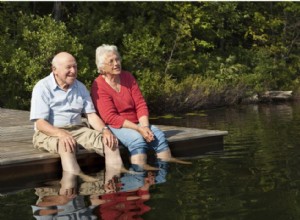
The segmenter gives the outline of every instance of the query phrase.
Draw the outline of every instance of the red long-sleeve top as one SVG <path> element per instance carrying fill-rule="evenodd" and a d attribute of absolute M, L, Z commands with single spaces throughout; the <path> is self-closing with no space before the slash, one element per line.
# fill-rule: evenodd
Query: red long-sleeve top
<path fill-rule="evenodd" d="M 94 81 L 92 85 L 91 92 L 91 96 L 96 109 L 98 113 L 104 121 L 107 124 L 115 128 L 121 128 L 123 124 L 126 119 L 134 123 L 138 123 L 138 119 L 142 116 L 149 116 L 148 108 L 144 98 L 135 79 L 131 73 L 124 71 L 120 72 L 120 81 L 121 87 L 120 92 L 115 91 L 105 80 L 100 74 Z"/>

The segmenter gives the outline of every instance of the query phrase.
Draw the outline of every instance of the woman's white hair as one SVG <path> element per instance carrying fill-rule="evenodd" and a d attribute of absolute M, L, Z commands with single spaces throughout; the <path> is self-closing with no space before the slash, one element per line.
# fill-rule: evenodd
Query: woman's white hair
<path fill-rule="evenodd" d="M 100 46 L 96 49 L 96 62 L 97 70 L 100 74 L 101 73 L 100 68 L 104 66 L 104 62 L 107 53 L 112 52 L 116 54 L 119 58 L 121 61 L 121 58 L 117 48 L 115 45 L 110 45 L 104 44 Z"/>

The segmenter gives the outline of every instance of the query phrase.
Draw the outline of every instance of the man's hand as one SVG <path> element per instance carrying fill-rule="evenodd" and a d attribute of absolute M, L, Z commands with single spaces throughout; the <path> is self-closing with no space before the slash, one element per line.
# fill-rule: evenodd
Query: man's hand
<path fill-rule="evenodd" d="M 63 147 L 65 149 L 61 149 L 62 151 L 69 152 L 69 153 L 76 152 L 77 146 L 76 140 L 74 138 L 71 134 L 71 133 L 61 128 L 58 134 L 59 142 L 59 147 Z"/>
<path fill-rule="evenodd" d="M 138 129 L 139 133 L 143 136 L 146 141 L 146 142 L 150 142 L 154 141 L 154 135 L 150 128 L 146 126 L 140 126 Z"/>
<path fill-rule="evenodd" d="M 108 147 L 113 150 L 117 148 L 118 146 L 118 140 L 112 133 L 109 129 L 104 129 L 102 133 L 102 141 L 103 145 Z"/>

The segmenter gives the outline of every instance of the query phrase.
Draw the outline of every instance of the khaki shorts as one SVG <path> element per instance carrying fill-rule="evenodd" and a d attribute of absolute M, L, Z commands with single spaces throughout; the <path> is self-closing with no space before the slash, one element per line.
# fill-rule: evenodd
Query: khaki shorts
<path fill-rule="evenodd" d="M 77 143 L 78 147 L 80 147 L 84 148 L 89 151 L 93 151 L 102 156 L 104 156 L 104 151 L 102 141 L 102 137 L 101 133 L 95 130 L 82 126 L 67 126 L 69 127 L 65 127 L 61 128 L 64 129 L 70 132 L 75 139 Z M 58 137 L 55 137 L 49 136 L 37 130 L 34 134 L 33 139 L 33 143 L 34 147 L 40 150 L 44 150 L 49 152 L 52 153 L 58 153 L 58 144 L 59 140 Z"/>

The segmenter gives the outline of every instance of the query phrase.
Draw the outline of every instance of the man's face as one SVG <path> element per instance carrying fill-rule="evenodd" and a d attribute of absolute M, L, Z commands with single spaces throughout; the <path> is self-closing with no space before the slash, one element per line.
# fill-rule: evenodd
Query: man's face
<path fill-rule="evenodd" d="M 73 56 L 66 54 L 66 55 L 59 57 L 59 59 L 53 68 L 54 69 L 52 69 L 55 76 L 55 78 L 57 82 L 61 88 L 67 88 L 72 85 L 77 77 L 77 64 L 75 59 Z"/>

